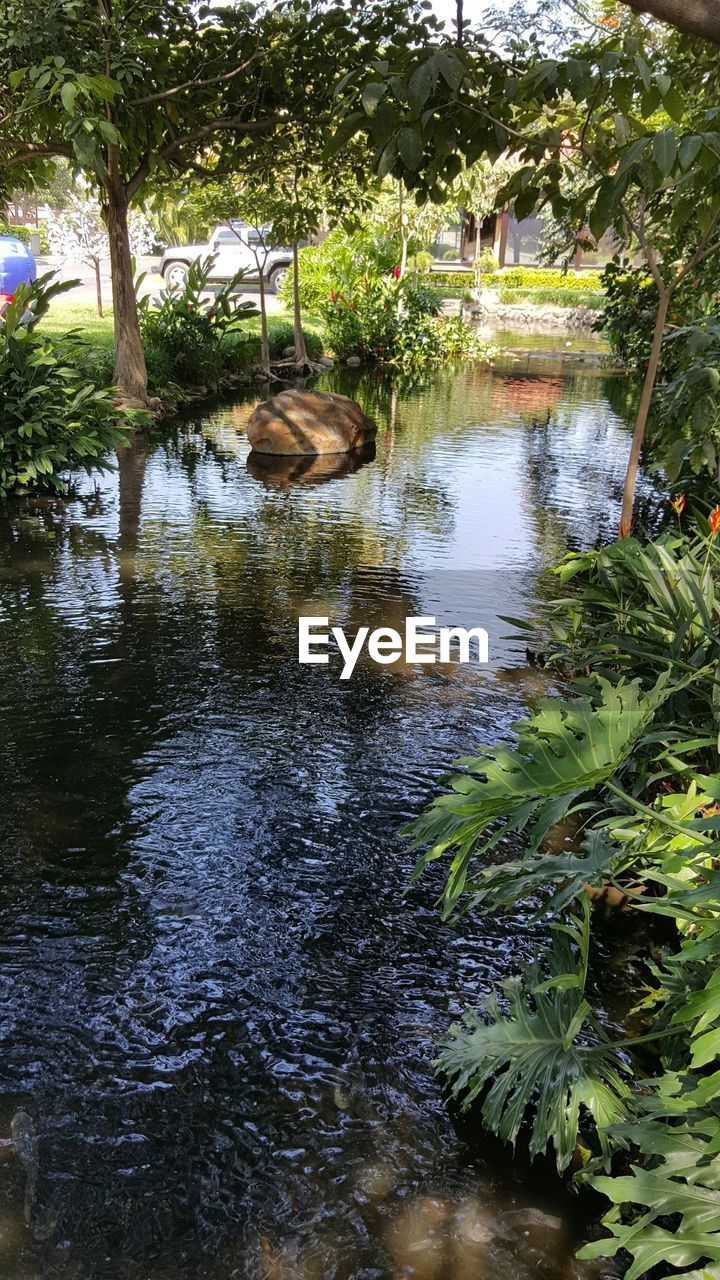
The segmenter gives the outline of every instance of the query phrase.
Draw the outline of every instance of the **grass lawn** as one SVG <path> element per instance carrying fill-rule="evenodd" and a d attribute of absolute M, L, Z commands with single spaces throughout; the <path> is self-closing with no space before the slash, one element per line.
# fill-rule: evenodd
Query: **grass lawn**
<path fill-rule="evenodd" d="M 113 330 L 112 307 L 106 308 L 104 316 L 100 319 L 95 305 L 86 303 L 56 302 L 52 303 L 48 314 L 41 323 L 40 330 L 53 338 L 59 338 L 72 329 L 80 329 L 84 338 L 93 345 L 101 347 L 111 351 L 113 343 Z"/>
<path fill-rule="evenodd" d="M 583 306 L 593 310 L 601 309 L 605 304 L 605 294 L 601 291 L 555 287 L 538 287 L 536 288 L 500 288 L 499 293 L 500 300 L 502 304 L 528 303 L 566 307 L 574 307 Z"/>
<path fill-rule="evenodd" d="M 41 323 L 40 331 L 55 339 L 59 339 L 70 330 L 76 330 L 88 346 L 82 369 L 90 379 L 99 384 L 108 384 L 112 377 L 113 345 L 113 316 L 111 307 L 106 307 L 102 319 L 98 316 L 96 306 L 90 303 L 74 303 L 66 300 L 52 303 L 48 314 Z M 284 348 L 293 344 L 293 323 L 291 314 L 286 311 L 268 316 L 269 338 L 272 358 L 278 358 Z M 309 316 L 302 319 L 310 356 L 319 356 L 325 348 L 325 338 L 322 323 L 317 317 Z M 259 354 L 260 317 L 247 320 L 247 332 L 256 340 L 252 344 L 249 363 L 253 363 Z"/>

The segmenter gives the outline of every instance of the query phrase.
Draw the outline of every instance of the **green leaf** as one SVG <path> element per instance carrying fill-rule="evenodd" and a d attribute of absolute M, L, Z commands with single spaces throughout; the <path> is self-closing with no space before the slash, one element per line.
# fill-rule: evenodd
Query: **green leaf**
<path fill-rule="evenodd" d="M 367 115 L 373 115 L 381 99 L 385 93 L 387 87 L 385 83 L 377 82 L 370 82 L 363 87 L 362 98 L 362 105 Z"/>
<path fill-rule="evenodd" d="M 424 108 L 431 91 L 437 81 L 437 63 L 434 56 L 420 64 L 411 76 L 408 87 L 408 98 L 411 108 L 418 113 Z"/>
<path fill-rule="evenodd" d="M 510 1006 L 507 1015 L 501 1011 L 495 998 L 490 1000 L 484 1018 L 472 1011 L 465 1014 L 464 1025 L 451 1026 L 436 1066 L 450 1080 L 453 1094 L 464 1108 L 479 1100 L 484 1126 L 513 1145 L 524 1121 L 530 1126 L 530 1154 L 534 1157 L 553 1145 L 559 1172 L 568 1167 L 575 1151 L 581 1105 L 587 1107 L 593 1114 L 604 1147 L 603 1129 L 625 1118 L 629 1089 L 620 1072 L 625 1065 L 611 1044 L 578 1044 L 578 1036 L 588 1020 L 589 1006 L 582 994 L 582 977 L 576 970 L 569 947 L 563 939 L 556 939 L 549 959 L 556 978 L 573 976 L 575 983 L 556 983 L 548 992 L 539 981 L 538 965 L 526 966 L 522 978 L 505 985 Z M 572 975 L 560 971 L 574 969 Z"/>
<path fill-rule="evenodd" d="M 600 700 L 596 707 L 586 697 L 567 701 L 556 698 L 541 700 L 531 717 L 514 726 L 518 736 L 517 748 L 499 746 L 462 762 L 469 773 L 453 777 L 450 792 L 436 800 L 406 831 L 415 847 L 431 846 L 418 862 L 416 875 L 429 863 L 456 849 L 445 890 L 445 916 L 450 915 L 465 887 L 471 861 L 496 845 L 503 834 L 524 829 L 534 819 L 532 847 L 537 848 L 550 826 L 561 818 L 581 794 L 610 779 L 625 761 L 658 708 L 668 696 L 667 682 L 662 678 L 649 694 L 643 695 L 639 683 L 611 685 L 607 680 L 599 679 Z M 488 828 L 493 830 L 484 843 L 480 843 Z"/>
<path fill-rule="evenodd" d="M 60 95 L 64 109 L 70 116 L 74 116 L 77 95 L 78 91 L 77 84 L 71 81 L 66 81 L 62 86 Z"/>
<path fill-rule="evenodd" d="M 107 141 L 114 144 L 120 142 L 120 136 L 118 130 L 111 122 L 101 118 L 97 121 L 99 131 Z"/>
<path fill-rule="evenodd" d="M 686 109 L 684 99 L 678 88 L 673 84 L 663 96 L 663 104 L 666 110 L 673 120 L 680 124 L 683 121 Z"/>
<path fill-rule="evenodd" d="M 448 87 L 455 91 L 460 87 L 465 75 L 464 67 L 456 55 L 448 50 L 441 50 L 436 55 L 436 62 L 440 72 Z"/>
<path fill-rule="evenodd" d="M 423 154 L 422 142 L 418 133 L 409 126 L 400 130 L 397 136 L 397 146 L 401 157 L 406 167 L 412 171 L 418 170 Z"/>
<path fill-rule="evenodd" d="M 626 1280 L 635 1280 L 650 1273 L 658 1265 L 687 1268 L 705 1259 L 720 1263 L 720 1197 L 717 1190 L 720 1161 L 713 1156 L 711 1143 L 705 1134 L 698 1132 L 694 1137 L 695 1159 L 690 1166 L 691 1181 L 680 1181 L 674 1162 L 665 1160 L 657 1169 L 635 1168 L 632 1176 L 591 1177 L 592 1185 L 619 1207 L 635 1204 L 646 1211 L 628 1224 L 616 1220 L 616 1209 L 606 1216 L 604 1224 L 612 1233 L 612 1239 L 595 1242 L 582 1249 L 579 1255 L 583 1259 L 612 1255 L 623 1248 L 633 1257 L 633 1263 L 625 1274 Z M 656 1224 L 659 1219 L 666 1219 L 672 1215 L 681 1215 L 680 1223 L 673 1232 Z M 642 1132 L 636 1129 L 634 1137 L 642 1142 Z M 673 1130 L 669 1130 L 669 1142 L 671 1147 Z"/>
<path fill-rule="evenodd" d="M 677 157 L 678 147 L 674 130 L 668 129 L 656 134 L 653 140 L 653 154 L 655 162 L 663 177 L 667 177 L 671 172 Z"/>
<path fill-rule="evenodd" d="M 388 175 L 395 164 L 398 154 L 398 146 L 396 138 L 392 138 L 387 144 L 382 151 L 379 158 L 377 169 L 378 176 L 382 178 Z"/>
<path fill-rule="evenodd" d="M 698 155 L 702 146 L 702 139 L 696 135 L 689 135 L 682 138 L 679 145 L 679 158 L 680 164 L 683 170 L 689 169 Z"/>
<path fill-rule="evenodd" d="M 595 203 L 589 215 L 588 224 L 592 235 L 598 240 L 612 224 L 619 201 L 624 191 L 624 183 L 618 181 L 616 177 L 609 177 L 601 181 Z"/>

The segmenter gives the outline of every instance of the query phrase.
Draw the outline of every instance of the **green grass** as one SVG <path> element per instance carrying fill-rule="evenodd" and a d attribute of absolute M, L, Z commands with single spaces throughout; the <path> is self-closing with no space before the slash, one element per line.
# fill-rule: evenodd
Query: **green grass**
<path fill-rule="evenodd" d="M 564 307 L 572 307 L 583 306 L 595 310 L 601 309 L 605 303 L 605 294 L 599 291 L 558 288 L 501 288 L 499 292 L 500 302 L 504 304 L 529 303 L 540 305 L 552 305 Z"/>
<path fill-rule="evenodd" d="M 59 341 L 70 330 L 78 330 L 86 346 L 82 361 L 82 369 L 86 376 L 97 385 L 109 385 L 112 380 L 114 349 L 112 307 L 106 308 L 103 317 L 99 317 L 94 303 L 53 302 L 47 317 L 41 322 L 40 331 Z M 281 355 L 283 349 L 293 343 L 292 317 L 287 311 L 268 316 L 268 324 L 271 354 L 274 360 Z M 316 358 L 323 353 L 326 343 L 322 322 L 315 316 L 303 317 L 303 323 L 309 355 Z M 253 340 L 248 349 L 248 363 L 253 363 L 259 355 L 260 316 L 248 320 L 246 332 Z"/>
<path fill-rule="evenodd" d="M 94 345 L 111 351 L 113 343 L 113 327 L 112 308 L 107 308 L 103 317 L 98 317 L 96 305 L 65 302 L 53 302 L 47 316 L 41 323 L 40 330 L 56 340 L 72 329 L 81 329 L 83 338 Z"/>

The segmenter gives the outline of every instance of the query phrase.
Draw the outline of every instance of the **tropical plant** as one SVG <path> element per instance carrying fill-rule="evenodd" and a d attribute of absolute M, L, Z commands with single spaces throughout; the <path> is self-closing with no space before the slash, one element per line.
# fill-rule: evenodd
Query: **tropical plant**
<path fill-rule="evenodd" d="M 236 369 L 242 360 L 247 343 L 238 345 L 237 337 L 242 334 L 247 320 L 259 314 L 251 302 L 239 303 L 236 296 L 243 277 L 242 271 L 211 294 L 207 291 L 215 258 L 211 257 L 191 264 L 184 282 L 166 289 L 154 297 L 141 298 L 138 305 L 142 334 L 156 383 L 164 376 L 166 383 L 216 385 L 222 373 Z"/>
<path fill-rule="evenodd" d="M 80 337 L 71 333 L 57 343 L 39 333 L 37 327 L 54 297 L 77 282 L 52 285 L 50 274 L 31 285 L 20 285 L 0 322 L 0 401 L 3 407 L 0 428 L 0 493 L 8 493 L 20 487 L 65 488 L 64 474 L 77 467 L 87 471 L 111 465 L 107 456 L 116 445 L 123 443 L 137 416 L 117 409 L 110 389 L 98 390 L 84 379 L 76 364 L 82 345 Z"/>
<path fill-rule="evenodd" d="M 630 1091 L 625 1079 L 629 1068 L 619 1049 L 611 1043 L 585 996 L 589 950 L 589 908 L 585 899 L 583 918 L 570 917 L 568 923 L 553 926 L 555 940 L 547 958 L 547 979 L 538 961 L 524 967 L 522 978 L 509 981 L 504 990 L 510 1007 L 505 1014 L 494 996 L 487 1003 L 483 1017 L 473 1011 L 466 1014 L 464 1027 L 451 1027 L 436 1065 L 451 1082 L 453 1093 L 466 1108 L 479 1099 L 484 1126 L 514 1146 L 524 1121 L 529 1125 L 529 1156 L 541 1155 L 552 1142 L 559 1172 L 565 1171 L 575 1155 L 583 1108 L 592 1117 L 603 1156 L 609 1156 L 608 1127 L 626 1118 Z"/>
<path fill-rule="evenodd" d="M 536 962 L 508 992 L 509 1005 L 491 1004 L 450 1031 L 437 1063 L 462 1105 L 478 1104 L 483 1124 L 510 1142 L 527 1128 L 531 1156 L 553 1146 L 559 1169 L 567 1168 L 580 1141 L 579 1176 L 613 1203 L 603 1222 L 611 1235 L 584 1248 L 583 1256 L 630 1254 L 629 1278 L 644 1276 L 658 1263 L 686 1269 L 720 1261 L 718 1130 L 720 1107 L 720 875 L 716 865 L 720 849 L 720 639 L 716 631 L 720 504 L 686 533 L 669 530 L 648 546 L 627 538 L 598 551 L 569 555 L 554 573 L 569 593 L 554 602 L 541 630 L 548 663 L 567 695 L 541 700 L 516 728 L 516 747 L 498 746 L 465 761 L 445 793 L 410 827 L 410 838 L 423 850 L 415 874 L 439 859 L 449 860 L 443 914 L 516 910 L 523 901 L 560 936 L 543 962 Z M 589 902 L 611 893 L 622 911 L 672 927 L 672 937 L 659 933 L 645 959 L 647 978 L 639 994 L 631 1035 L 612 1034 L 594 1004 L 586 977 L 594 962 Z M 562 818 L 575 833 L 558 853 L 547 853 L 543 840 Z M 655 1078 L 632 1085 L 632 1064 L 638 1058 L 646 1077 L 649 1054 L 658 1068 Z M 672 504 L 680 520 L 687 504 L 681 494 Z"/>

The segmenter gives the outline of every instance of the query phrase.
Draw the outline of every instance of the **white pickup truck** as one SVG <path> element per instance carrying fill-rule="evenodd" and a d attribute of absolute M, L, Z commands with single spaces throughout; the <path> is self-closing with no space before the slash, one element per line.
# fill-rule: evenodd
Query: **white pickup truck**
<path fill-rule="evenodd" d="M 181 286 L 185 281 L 191 262 L 214 256 L 215 260 L 210 278 L 213 282 L 226 282 L 242 270 L 249 281 L 257 280 L 259 276 L 258 261 L 270 290 L 277 293 L 292 262 L 292 253 L 290 249 L 272 246 L 269 229 L 259 229 L 235 220 L 217 225 L 208 243 L 169 247 L 163 254 L 160 266 L 161 274 L 169 285 Z"/>

